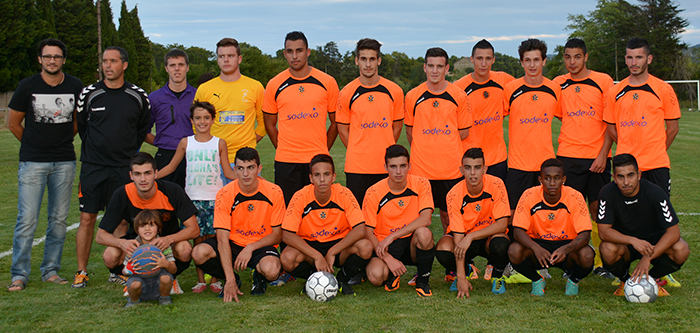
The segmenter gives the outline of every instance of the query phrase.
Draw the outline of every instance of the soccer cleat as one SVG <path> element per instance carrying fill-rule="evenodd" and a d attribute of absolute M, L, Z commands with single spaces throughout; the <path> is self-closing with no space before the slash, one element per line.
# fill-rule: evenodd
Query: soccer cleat
<path fill-rule="evenodd" d="M 457 292 L 458 290 L 457 282 L 458 278 L 455 278 L 455 279 L 451 285 L 449 289 L 452 292 Z"/>
<path fill-rule="evenodd" d="M 670 295 L 663 287 L 659 286 L 658 289 L 658 297 L 661 297 L 670 296 Z"/>
<path fill-rule="evenodd" d="M 531 280 L 523 275 L 514 271 L 513 271 L 509 277 L 505 278 L 506 283 L 512 284 L 527 283 L 532 283 L 532 280 Z"/>
<path fill-rule="evenodd" d="M 364 271 L 359 273 L 350 279 L 348 282 L 349 285 L 358 285 L 367 280 L 366 271 L 365 273 Z"/>
<path fill-rule="evenodd" d="M 416 284 L 417 274 L 415 274 L 411 280 L 410 279 L 408 283 L 406 283 L 410 286 L 415 286 Z"/>
<path fill-rule="evenodd" d="M 206 283 L 200 282 L 193 287 L 192 288 L 192 292 L 195 293 L 201 293 L 207 289 L 207 287 Z"/>
<path fill-rule="evenodd" d="M 491 280 L 492 277 L 493 267 L 492 265 L 488 264 L 485 269 L 484 276 L 483 278 L 486 280 Z"/>
<path fill-rule="evenodd" d="M 388 278 L 384 283 L 384 289 L 387 291 L 394 291 L 398 289 L 400 285 L 400 277 L 394 276 L 394 275 L 390 273 Z"/>
<path fill-rule="evenodd" d="M 551 278 L 550 272 L 549 274 L 547 267 L 542 269 L 538 270 L 539 275 L 545 278 Z"/>
<path fill-rule="evenodd" d="M 272 286 L 281 286 L 289 282 L 295 281 L 296 279 L 288 273 L 283 271 L 279 278 L 277 280 L 270 282 L 271 287 Z"/>
<path fill-rule="evenodd" d="M 618 286 L 622 284 L 620 279 L 616 277 L 615 278 L 611 283 L 612 286 Z"/>
<path fill-rule="evenodd" d="M 531 295 L 533 296 L 537 296 L 539 297 L 544 296 L 546 285 L 546 283 L 545 278 L 540 278 L 539 280 L 532 282 L 532 286 Z"/>
<path fill-rule="evenodd" d="M 474 263 L 472 263 L 468 266 L 470 266 L 470 270 L 469 279 L 473 279 L 471 280 L 477 279 L 479 278 L 479 274 L 480 270 L 476 267 Z"/>
<path fill-rule="evenodd" d="M 164 296 L 166 297 L 161 296 L 160 298 L 159 296 L 159 305 L 169 305 L 173 304 L 172 300 L 170 296 Z"/>
<path fill-rule="evenodd" d="M 221 281 L 218 281 L 210 284 L 210 289 L 212 292 L 217 294 L 221 292 L 223 288 Z M 206 286 L 205 284 L 205 288 L 206 290 Z"/>
<path fill-rule="evenodd" d="M 178 282 L 177 279 L 173 279 L 172 287 L 171 288 L 170 295 L 179 294 L 183 294 L 184 292 L 180 287 Z"/>
<path fill-rule="evenodd" d="M 454 271 L 447 271 L 445 275 L 445 281 L 448 282 L 453 282 L 455 280 L 456 276 L 456 272 Z"/>
<path fill-rule="evenodd" d="M 267 284 L 266 282 L 258 277 L 259 274 L 256 274 L 254 270 L 253 277 L 253 279 L 251 291 L 251 295 L 262 295 L 266 292 Z"/>
<path fill-rule="evenodd" d="M 347 295 L 351 295 L 355 296 L 356 294 L 353 289 L 351 285 L 350 285 L 346 282 L 339 282 L 340 288 L 339 290 L 342 294 Z"/>
<path fill-rule="evenodd" d="M 491 279 L 492 283 L 492 293 L 497 294 L 497 295 L 502 294 L 506 292 L 506 282 L 504 277 L 500 277 L 502 278 L 493 278 Z"/>
<path fill-rule="evenodd" d="M 73 288 L 83 288 L 87 286 L 89 280 L 87 271 L 78 271 L 75 275 L 73 284 L 70 286 Z"/>
<path fill-rule="evenodd" d="M 681 283 L 674 279 L 672 275 L 670 274 L 667 275 L 662 277 L 659 279 L 667 282 L 666 286 L 673 287 L 681 287 Z"/>
<path fill-rule="evenodd" d="M 432 295 L 432 291 L 431 293 L 430 287 L 428 283 L 417 283 L 416 287 L 416 291 L 420 297 L 431 297 Z"/>
<path fill-rule="evenodd" d="M 578 295 L 579 289 L 579 285 L 578 283 L 574 283 L 571 279 L 567 279 L 565 290 L 565 295 L 570 296 L 574 296 Z"/>
<path fill-rule="evenodd" d="M 133 301 L 129 298 L 127 302 L 124 307 L 125 308 L 129 308 L 135 306 L 141 302 L 141 300 Z"/>
<path fill-rule="evenodd" d="M 124 297 L 128 297 L 129 295 L 128 291 L 128 287 L 126 286 L 124 286 L 123 293 L 124 291 L 123 295 Z"/>
<path fill-rule="evenodd" d="M 615 277 L 613 274 L 606 270 L 602 267 L 596 267 L 593 272 L 595 274 L 604 278 L 609 279 L 615 279 Z"/>
<path fill-rule="evenodd" d="M 126 283 L 128 279 L 126 276 L 120 274 L 110 273 L 108 280 L 109 283 L 116 283 L 123 286 L 126 286 Z"/>
<path fill-rule="evenodd" d="M 622 283 L 621 282 L 618 286 L 618 287 L 613 294 L 616 296 L 625 296 L 624 288 L 624 284 Z"/>
<path fill-rule="evenodd" d="M 665 280 L 660 279 L 656 279 L 655 281 L 657 284 L 657 286 L 661 287 L 666 286 L 668 282 Z"/>

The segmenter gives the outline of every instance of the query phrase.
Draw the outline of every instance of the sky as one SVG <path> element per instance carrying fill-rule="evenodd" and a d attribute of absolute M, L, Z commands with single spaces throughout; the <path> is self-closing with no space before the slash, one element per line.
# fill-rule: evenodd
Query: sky
<path fill-rule="evenodd" d="M 591 0 L 566 1 L 562 0 L 518 1 L 509 0 L 493 1 L 432 1 L 330 0 L 282 1 L 249 0 L 237 1 L 231 0 L 221 1 L 151 0 L 147 1 L 127 0 L 127 9 L 137 6 L 144 33 L 151 41 L 165 45 L 175 43 L 187 46 L 197 46 L 214 51 L 215 45 L 221 38 L 232 37 L 260 48 L 263 53 L 274 55 L 278 49 L 283 48 L 286 33 L 297 30 L 305 33 L 311 48 L 324 45 L 330 41 L 336 42 L 341 53 L 352 50 L 357 40 L 368 37 L 379 40 L 383 44 L 382 52 L 402 52 L 413 58 L 423 56 L 429 47 L 442 47 L 451 55 L 468 56 L 474 43 L 483 38 L 488 39 L 498 52 L 517 57 L 517 48 L 522 39 L 537 38 L 545 40 L 551 54 L 557 45 L 563 45 L 569 33 L 566 29 L 569 14 L 587 14 L 595 9 L 597 1 Z M 686 10 L 680 14 L 691 23 L 680 37 L 690 45 L 700 44 L 700 0 L 676 0 L 679 7 Z M 111 0 L 116 22 L 120 12 L 121 0 Z"/>

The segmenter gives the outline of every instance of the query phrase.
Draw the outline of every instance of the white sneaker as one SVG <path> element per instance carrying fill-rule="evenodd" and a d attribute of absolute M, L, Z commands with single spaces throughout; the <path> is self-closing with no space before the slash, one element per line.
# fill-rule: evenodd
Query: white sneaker
<path fill-rule="evenodd" d="M 171 295 L 178 294 L 183 294 L 184 292 L 180 287 L 178 281 L 175 279 L 174 278 L 170 293 Z"/>

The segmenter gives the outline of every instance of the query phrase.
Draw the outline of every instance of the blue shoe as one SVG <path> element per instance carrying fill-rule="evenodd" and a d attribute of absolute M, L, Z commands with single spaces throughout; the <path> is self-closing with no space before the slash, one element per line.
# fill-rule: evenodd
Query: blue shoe
<path fill-rule="evenodd" d="M 532 283 L 532 288 L 531 295 L 540 297 L 544 296 L 544 292 L 546 285 L 545 279 L 543 278 L 542 278 L 538 280 L 533 282 Z"/>
<path fill-rule="evenodd" d="M 504 277 L 499 277 L 501 278 L 493 278 L 491 279 L 492 283 L 492 293 L 497 294 L 497 295 L 502 294 L 506 292 L 506 287 L 505 289 L 506 282 Z"/>
<path fill-rule="evenodd" d="M 289 282 L 295 281 L 296 279 L 288 273 L 283 271 L 279 278 L 277 280 L 270 282 L 271 287 L 272 286 L 281 286 Z"/>
<path fill-rule="evenodd" d="M 449 290 L 453 292 L 457 292 L 458 291 L 457 282 L 457 278 L 455 278 L 452 283 L 449 289 Z"/>
<path fill-rule="evenodd" d="M 570 296 L 574 296 L 578 295 L 579 291 L 579 285 L 578 283 L 574 283 L 571 279 L 567 279 L 565 290 L 565 295 Z M 534 291 L 534 286 L 533 289 Z"/>

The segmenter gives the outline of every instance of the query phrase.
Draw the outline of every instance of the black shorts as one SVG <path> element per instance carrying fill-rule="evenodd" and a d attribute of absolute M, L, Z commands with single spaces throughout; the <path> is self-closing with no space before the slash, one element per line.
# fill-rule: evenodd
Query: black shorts
<path fill-rule="evenodd" d="M 350 173 L 346 173 L 346 187 L 349 188 L 357 200 L 361 208 L 363 203 L 365 194 L 367 189 L 379 181 L 388 177 L 388 174 L 366 174 Z"/>
<path fill-rule="evenodd" d="M 573 240 L 567 240 L 551 241 L 539 239 L 531 239 L 536 243 L 549 252 L 552 253 L 559 248 L 571 242 Z M 566 259 L 553 266 L 564 270 L 566 269 Z M 535 262 L 536 270 L 545 268 L 538 263 L 540 262 Z"/>
<path fill-rule="evenodd" d="M 457 179 L 447 180 L 429 180 L 430 182 L 434 204 L 434 207 L 439 208 L 443 212 L 447 212 L 446 196 L 453 186 L 460 182 L 465 177 L 461 177 Z"/>
<path fill-rule="evenodd" d="M 170 174 L 162 178 L 158 178 L 165 180 L 173 182 L 179 185 L 184 189 L 185 185 L 186 173 L 186 158 L 183 158 L 180 163 L 174 171 Z M 176 150 L 171 150 L 167 149 L 159 148 L 156 153 L 154 157 L 156 162 L 156 166 L 158 170 L 163 168 L 168 165 L 174 156 Z"/>
<path fill-rule="evenodd" d="M 487 173 L 487 174 L 492 175 L 499 178 L 505 183 L 507 177 L 508 169 L 507 164 L 507 160 L 495 164 L 491 166 L 488 166 Z"/>
<path fill-rule="evenodd" d="M 248 263 L 247 267 L 253 269 L 257 266 L 261 259 L 267 256 L 273 256 L 279 258 L 279 254 L 277 250 L 274 246 L 266 246 L 254 251 L 253 252 L 251 258 Z M 215 252 L 218 259 L 217 261 L 218 265 L 221 265 L 219 252 L 218 248 L 218 244 L 217 237 L 213 237 L 205 240 L 201 243 L 205 243 L 213 248 Z M 229 240 L 229 244 L 231 249 L 232 263 L 233 264 L 240 252 L 245 248 L 241 246 L 234 243 L 233 241 Z"/>
<path fill-rule="evenodd" d="M 274 168 L 275 183 L 282 189 L 286 205 L 288 205 L 293 195 L 299 190 L 310 183 L 310 176 L 309 163 L 288 163 L 275 161 Z"/>
<path fill-rule="evenodd" d="M 401 238 L 394 241 L 388 246 L 387 252 L 394 258 L 400 261 L 405 265 L 411 265 L 415 266 L 416 262 L 412 259 L 411 255 L 410 246 L 412 238 L 412 235 L 407 237 Z M 374 251 L 371 257 L 378 257 Z"/>
<path fill-rule="evenodd" d="M 611 158 L 607 159 L 604 171 L 600 173 L 591 172 L 589 169 L 595 159 L 588 159 L 564 157 L 556 157 L 563 163 L 566 180 L 565 185 L 569 186 L 582 193 L 589 203 L 598 200 L 598 195 L 602 187 L 611 182 Z"/>
<path fill-rule="evenodd" d="M 122 167 L 111 167 L 82 162 L 80 175 L 79 190 L 79 195 L 80 211 L 85 213 L 96 214 L 101 210 L 103 210 L 111 198 L 116 189 L 130 182 L 130 167 L 126 166 Z"/>
<path fill-rule="evenodd" d="M 641 177 L 655 184 L 661 188 L 666 194 L 670 198 L 671 185 L 670 172 L 669 168 L 658 168 L 656 169 L 649 170 L 641 172 Z"/>
<path fill-rule="evenodd" d="M 524 191 L 532 187 L 540 184 L 538 178 L 540 174 L 538 171 L 525 171 L 514 169 L 509 169 L 508 172 L 505 185 L 507 190 L 511 210 L 514 210 L 517 206 L 519 200 Z"/>
<path fill-rule="evenodd" d="M 328 252 L 331 248 L 343 239 L 338 239 L 331 241 L 325 242 L 311 241 L 305 240 L 309 246 L 310 246 L 315 250 L 321 253 L 325 257 Z M 340 252 L 335 256 L 334 267 L 343 267 L 340 263 Z"/>

